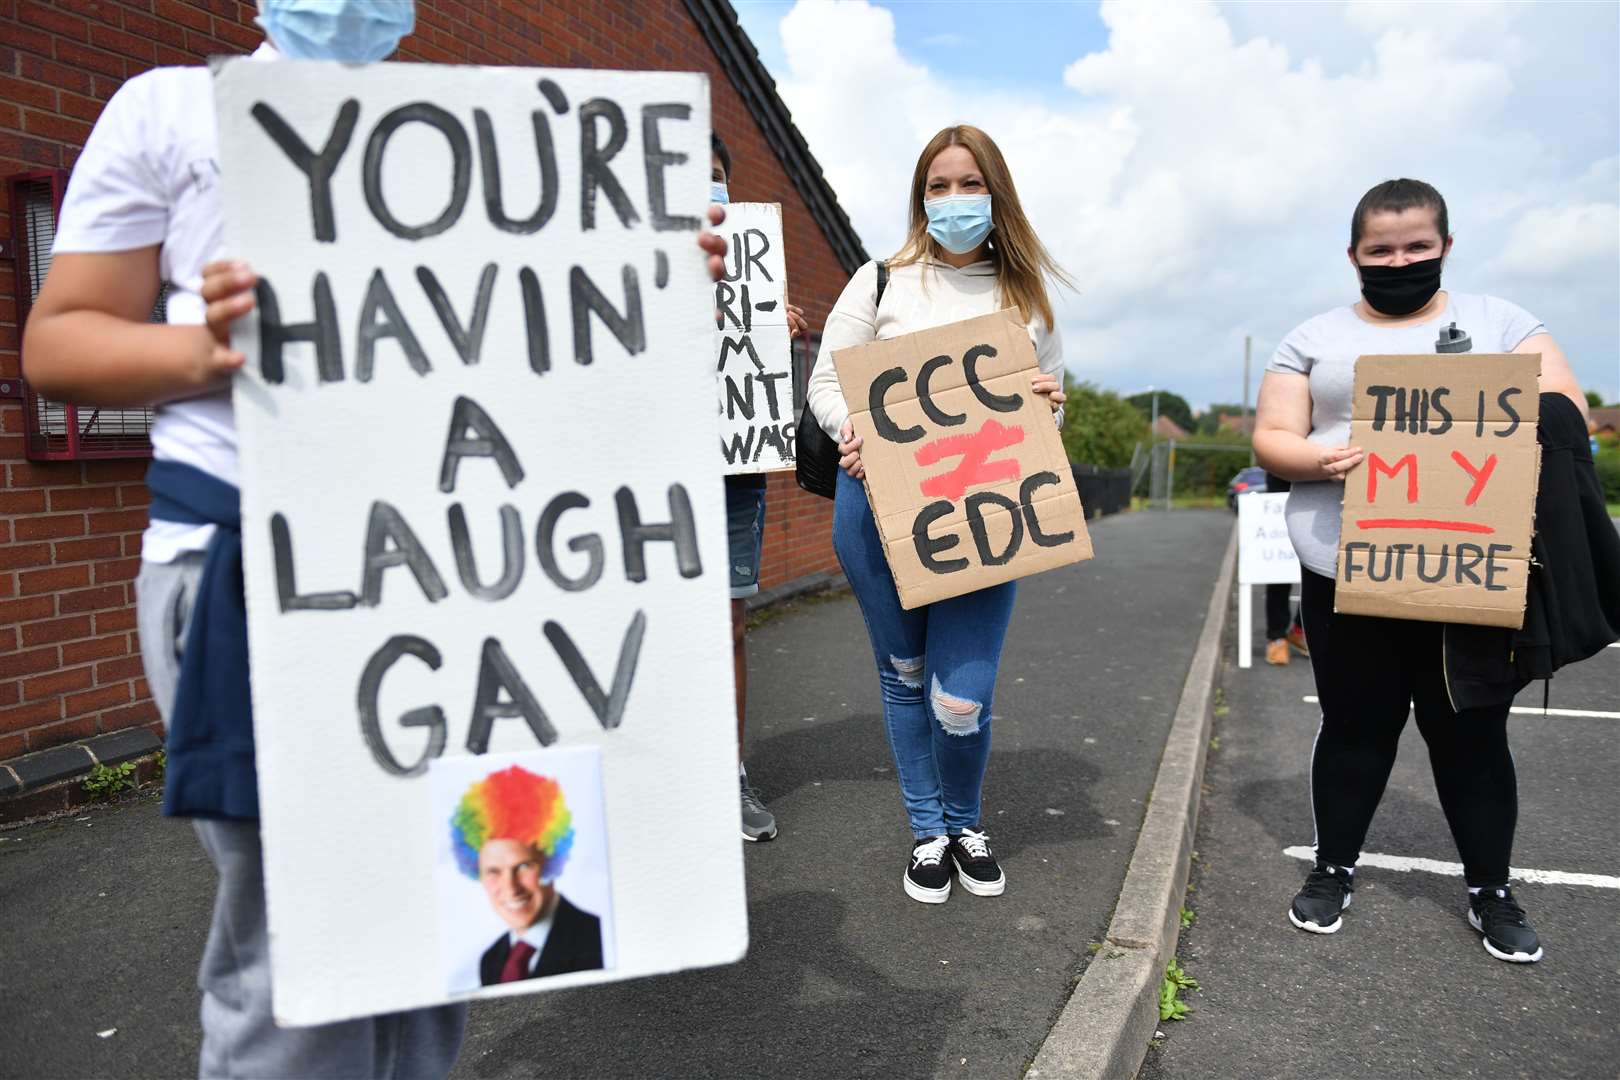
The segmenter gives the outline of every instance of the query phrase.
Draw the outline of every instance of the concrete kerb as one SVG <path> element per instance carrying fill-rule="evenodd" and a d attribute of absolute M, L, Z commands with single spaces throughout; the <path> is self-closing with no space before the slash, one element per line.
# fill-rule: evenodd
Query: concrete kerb
<path fill-rule="evenodd" d="M 1102 949 L 1095 954 L 1025 1075 L 1040 1080 L 1129 1080 L 1140 1067 L 1158 1021 L 1157 1000 L 1165 966 L 1175 954 L 1196 826 L 1213 710 L 1213 692 L 1236 561 L 1237 530 L 1234 524 L 1162 757 L 1149 804 Z"/>

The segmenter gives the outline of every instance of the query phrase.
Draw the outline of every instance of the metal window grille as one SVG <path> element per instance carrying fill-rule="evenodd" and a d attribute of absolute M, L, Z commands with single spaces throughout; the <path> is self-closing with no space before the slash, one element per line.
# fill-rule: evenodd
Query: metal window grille
<path fill-rule="evenodd" d="M 24 382 L 25 452 L 30 460 L 68 460 L 151 457 L 150 435 L 155 412 L 152 408 L 113 409 L 76 406 L 53 401 L 38 394 Z M 49 269 L 57 219 L 69 175 L 64 169 L 12 175 L 8 180 L 16 267 L 18 323 L 22 327 Z M 166 322 L 166 301 L 169 289 L 165 283 L 150 319 L 155 322 Z"/>

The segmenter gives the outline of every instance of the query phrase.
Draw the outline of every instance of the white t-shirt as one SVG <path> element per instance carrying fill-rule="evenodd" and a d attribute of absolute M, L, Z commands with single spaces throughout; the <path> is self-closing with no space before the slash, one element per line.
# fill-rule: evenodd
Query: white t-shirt
<path fill-rule="evenodd" d="M 1510 353 L 1531 336 L 1548 332 L 1537 318 L 1512 303 L 1492 296 L 1448 292 L 1444 312 L 1427 321 L 1401 326 L 1376 325 L 1359 317 L 1352 306 L 1338 307 L 1302 323 L 1282 340 L 1266 371 L 1308 375 L 1312 408 L 1310 441 L 1330 448 L 1348 445 L 1356 361 L 1359 356 L 1433 353 L 1441 329 L 1452 323 L 1469 336 L 1473 353 Z M 1301 563 L 1308 570 L 1330 578 L 1335 576 L 1344 485 L 1338 481 L 1293 482 L 1285 511 L 1291 540 Z"/>
<path fill-rule="evenodd" d="M 160 244 L 160 273 L 171 289 L 166 303 L 169 324 L 203 324 L 206 309 L 200 293 L 203 265 L 223 255 L 216 123 L 210 71 L 201 66 L 156 68 L 127 81 L 109 100 L 76 164 L 60 212 L 52 254 L 121 252 Z M 225 390 L 157 406 L 152 435 L 154 458 L 187 464 L 238 487 L 237 442 L 230 392 Z M 155 562 L 170 562 L 184 552 L 204 550 L 215 527 L 152 520 L 143 538 L 142 557 Z M 278 54 L 265 44 L 253 56 L 271 60 Z"/>
<path fill-rule="evenodd" d="M 830 437 L 836 441 L 849 413 L 831 357 L 834 350 L 892 338 L 1001 310 L 994 263 L 983 261 L 958 269 L 940 261 L 926 265 L 920 262 L 891 269 L 881 305 L 875 308 L 876 262 L 867 262 L 852 276 L 825 322 L 818 356 L 806 394 L 813 414 Z M 1061 377 L 1064 368 L 1061 339 L 1055 325 L 1049 330 L 1037 314 L 1029 329 L 1041 371 Z M 1061 427 L 1061 411 L 1054 418 Z"/>

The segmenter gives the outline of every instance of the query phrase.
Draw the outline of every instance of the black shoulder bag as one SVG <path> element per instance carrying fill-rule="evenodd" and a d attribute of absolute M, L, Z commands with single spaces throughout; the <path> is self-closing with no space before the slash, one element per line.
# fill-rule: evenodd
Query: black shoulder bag
<path fill-rule="evenodd" d="M 808 392 L 796 426 L 796 481 L 802 489 L 829 499 L 835 496 L 839 456 L 837 442 L 827 435 L 810 409 Z M 877 278 L 874 311 L 881 302 L 888 278 L 886 262 L 880 261 L 876 263 Z"/>

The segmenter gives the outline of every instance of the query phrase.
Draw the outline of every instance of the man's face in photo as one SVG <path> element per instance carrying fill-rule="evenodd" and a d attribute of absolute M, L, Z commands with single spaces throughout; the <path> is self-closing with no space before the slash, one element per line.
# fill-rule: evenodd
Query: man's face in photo
<path fill-rule="evenodd" d="M 479 853 L 479 876 L 495 912 L 512 930 L 520 932 L 529 928 L 538 920 L 549 904 L 553 889 L 540 881 L 545 858 L 531 846 L 509 838 L 485 842 Z"/>

